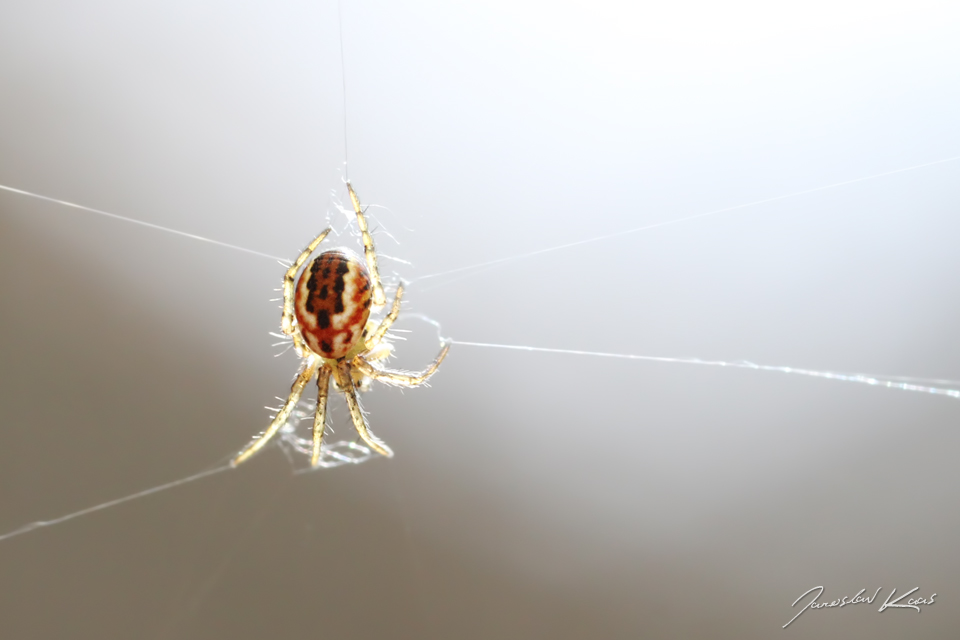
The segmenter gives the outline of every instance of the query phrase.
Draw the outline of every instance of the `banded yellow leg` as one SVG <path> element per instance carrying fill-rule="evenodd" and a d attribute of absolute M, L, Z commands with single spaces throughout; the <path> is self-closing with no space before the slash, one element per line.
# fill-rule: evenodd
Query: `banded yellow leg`
<path fill-rule="evenodd" d="M 330 368 L 325 366 L 320 369 L 317 382 L 318 388 L 318 394 L 313 431 L 313 448 L 311 460 L 311 465 L 315 467 L 320 461 L 322 441 L 325 428 L 325 418 L 330 376 Z"/>
<path fill-rule="evenodd" d="M 296 276 L 298 271 L 307 259 L 331 231 L 329 227 L 322 232 L 305 248 L 287 271 L 284 278 L 283 289 L 283 296 L 284 300 L 281 327 L 282 332 L 287 335 L 293 334 L 294 304 L 295 300 L 294 291 Z"/>
<path fill-rule="evenodd" d="M 232 460 L 231 466 L 235 467 L 248 459 L 255 454 L 267 444 L 287 421 L 291 413 L 299 401 L 306 385 L 316 373 L 322 362 L 320 359 L 311 356 L 305 360 L 293 384 L 286 402 L 269 426 L 259 438 L 251 443 Z"/>
<path fill-rule="evenodd" d="M 368 350 L 375 348 L 382 340 L 391 326 L 397 318 L 399 314 L 401 306 L 401 302 L 404 290 L 402 282 L 397 289 L 391 309 L 371 336 L 367 340 L 365 344 Z"/>
<path fill-rule="evenodd" d="M 379 453 L 387 457 L 392 457 L 393 453 L 389 446 L 371 433 L 368 428 L 359 403 L 351 372 L 351 365 L 344 361 L 340 361 L 336 370 L 337 384 L 344 393 L 354 425 L 360 437 L 366 444 Z"/>
<path fill-rule="evenodd" d="M 371 234 L 368 229 L 368 225 L 357 195 L 351 184 L 347 182 L 348 192 L 358 221 L 358 225 L 361 231 L 366 261 L 372 280 L 373 287 L 372 294 L 372 303 L 374 307 L 381 308 L 385 305 L 386 301 L 380 278 L 377 259 Z"/>
<path fill-rule="evenodd" d="M 449 345 L 445 345 L 434 362 L 425 370 L 418 374 L 410 374 L 378 368 L 368 362 L 364 361 L 361 357 L 355 358 L 353 363 L 356 368 L 365 375 L 379 381 L 401 387 L 414 387 L 424 383 L 432 376 L 448 353 Z"/>

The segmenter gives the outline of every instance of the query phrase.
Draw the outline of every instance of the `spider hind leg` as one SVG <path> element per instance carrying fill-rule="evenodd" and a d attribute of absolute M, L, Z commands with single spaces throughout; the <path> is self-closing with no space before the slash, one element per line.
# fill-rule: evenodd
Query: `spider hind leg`
<path fill-rule="evenodd" d="M 231 462 L 231 466 L 235 467 L 250 458 L 266 445 L 286 422 L 299 401 L 305 386 L 316 373 L 322 361 L 311 357 L 305 361 L 292 386 L 290 394 L 282 408 L 262 435 L 247 446 Z"/>
<path fill-rule="evenodd" d="M 353 423 L 361 439 L 371 448 L 386 457 L 393 457 L 393 452 L 389 446 L 370 432 L 360 407 L 353 379 L 352 367 L 350 363 L 341 360 L 335 372 L 337 385 L 344 392 Z"/>
<path fill-rule="evenodd" d="M 423 372 L 414 374 L 383 369 L 373 365 L 361 356 L 354 359 L 354 367 L 367 377 L 392 385 L 408 388 L 418 386 L 426 382 L 436 371 L 446 356 L 449 350 L 449 345 L 444 345 L 434 362 L 429 365 Z"/>
<path fill-rule="evenodd" d="M 318 396 L 314 420 L 313 433 L 313 448 L 311 458 L 311 466 L 315 467 L 318 466 L 321 455 L 322 442 L 325 429 L 326 410 L 331 369 L 325 365 L 320 368 L 317 381 L 318 391 Z"/>

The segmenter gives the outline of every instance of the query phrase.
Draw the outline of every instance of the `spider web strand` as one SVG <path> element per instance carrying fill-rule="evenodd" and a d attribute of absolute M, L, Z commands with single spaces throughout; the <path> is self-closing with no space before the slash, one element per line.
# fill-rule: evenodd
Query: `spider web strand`
<path fill-rule="evenodd" d="M 948 158 L 849 180 L 769 198 L 700 213 L 671 220 L 663 221 L 582 240 L 567 243 L 512 256 L 469 265 L 414 278 L 409 284 L 471 270 L 497 266 L 510 262 L 565 249 L 601 241 L 613 239 L 645 231 L 687 222 L 698 219 L 818 192 L 918 169 L 960 160 L 960 156 Z M 448 283 L 439 283 L 430 288 L 440 287 Z"/>
<path fill-rule="evenodd" d="M 138 492 L 127 496 L 109 501 L 50 520 L 34 522 L 23 526 L 0 536 L 0 542 L 42 528 L 57 525 L 76 518 L 116 506 L 205 478 L 233 468 L 228 464 Z"/>
<path fill-rule="evenodd" d="M 274 260 L 285 261 L 286 259 L 251 249 L 167 227 L 105 211 L 50 197 L 3 185 L 0 185 L 0 189 L 12 193 L 26 196 L 80 210 L 93 213 L 115 219 L 199 241 Z"/>
<path fill-rule="evenodd" d="M 698 358 L 680 358 L 624 354 L 501 344 L 472 342 L 452 340 L 451 344 L 488 348 L 494 348 L 533 352 L 540 352 L 600 357 L 668 363 L 690 364 L 744 369 L 800 375 L 825 379 L 852 382 L 893 389 L 944 396 L 960 399 L 960 390 L 956 389 L 917 384 L 908 380 L 924 382 L 933 381 L 929 379 L 894 376 L 880 376 L 858 373 L 846 373 L 812 370 L 786 366 L 763 365 L 745 361 L 732 362 L 716 360 L 706 360 Z"/>
<path fill-rule="evenodd" d="M 492 267 L 541 254 L 632 234 L 647 230 L 681 223 L 722 213 L 808 194 L 936 165 L 960 160 L 960 155 L 948 158 L 934 161 L 819 187 L 693 215 L 682 218 L 657 223 L 551 247 L 426 275 L 415 278 L 407 283 L 411 285 L 423 280 L 485 267 Z M 124 221 L 157 230 L 258 256 L 287 263 L 287 259 L 255 250 L 178 230 L 62 200 L 3 185 L 0 185 L 1 190 L 42 200 Z M 443 286 L 450 283 L 437 283 L 434 287 Z"/>

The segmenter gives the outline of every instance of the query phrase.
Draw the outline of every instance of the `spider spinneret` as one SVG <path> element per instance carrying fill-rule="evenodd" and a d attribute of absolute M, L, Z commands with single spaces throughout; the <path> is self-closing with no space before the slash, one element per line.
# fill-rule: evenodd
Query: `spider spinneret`
<path fill-rule="evenodd" d="M 366 265 L 348 249 L 327 250 L 316 257 L 297 279 L 297 273 L 331 230 L 327 228 L 301 253 L 285 275 L 283 286 L 284 299 L 281 330 L 292 338 L 295 350 L 304 359 L 286 402 L 264 433 L 237 455 L 230 464 L 235 466 L 245 461 L 265 446 L 288 420 L 309 381 L 317 375 L 318 395 L 313 432 L 312 466 L 318 466 L 321 454 L 329 386 L 332 378 L 336 388 L 344 393 L 353 423 L 360 437 L 370 448 L 387 457 L 394 455 L 389 447 L 370 432 L 359 405 L 357 389 L 366 389 L 371 379 L 407 388 L 424 384 L 437 369 L 447 353 L 450 345 L 444 345 L 435 361 L 423 372 L 416 374 L 388 370 L 373 363 L 390 355 L 391 348 L 383 339 L 399 314 L 404 285 L 398 286 L 391 309 L 378 324 L 369 320 L 371 312 L 382 307 L 386 302 L 379 276 L 375 249 L 359 199 L 351 184 L 346 183 L 362 236 Z"/>

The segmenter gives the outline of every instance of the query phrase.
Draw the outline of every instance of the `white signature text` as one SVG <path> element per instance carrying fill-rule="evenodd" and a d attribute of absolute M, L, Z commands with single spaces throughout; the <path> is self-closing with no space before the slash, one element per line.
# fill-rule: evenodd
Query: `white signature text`
<path fill-rule="evenodd" d="M 833 608 L 864 603 L 872 605 L 883 587 L 878 588 L 871 596 L 863 596 L 866 589 L 862 589 L 852 598 L 845 596 L 841 598 L 827 602 L 818 602 L 824 590 L 824 586 L 818 586 L 810 589 L 802 594 L 791 606 L 794 607 L 809 594 L 817 592 L 794 617 L 782 627 L 785 628 L 795 621 L 803 613 L 809 609 L 816 609 Z M 937 594 L 933 594 L 927 598 L 922 597 L 908 598 L 905 603 L 900 602 L 920 589 L 916 587 L 894 599 L 897 589 L 893 589 L 878 610 L 878 613 L 890 608 L 906 608 L 921 611 L 920 607 L 924 605 L 933 605 Z"/>

